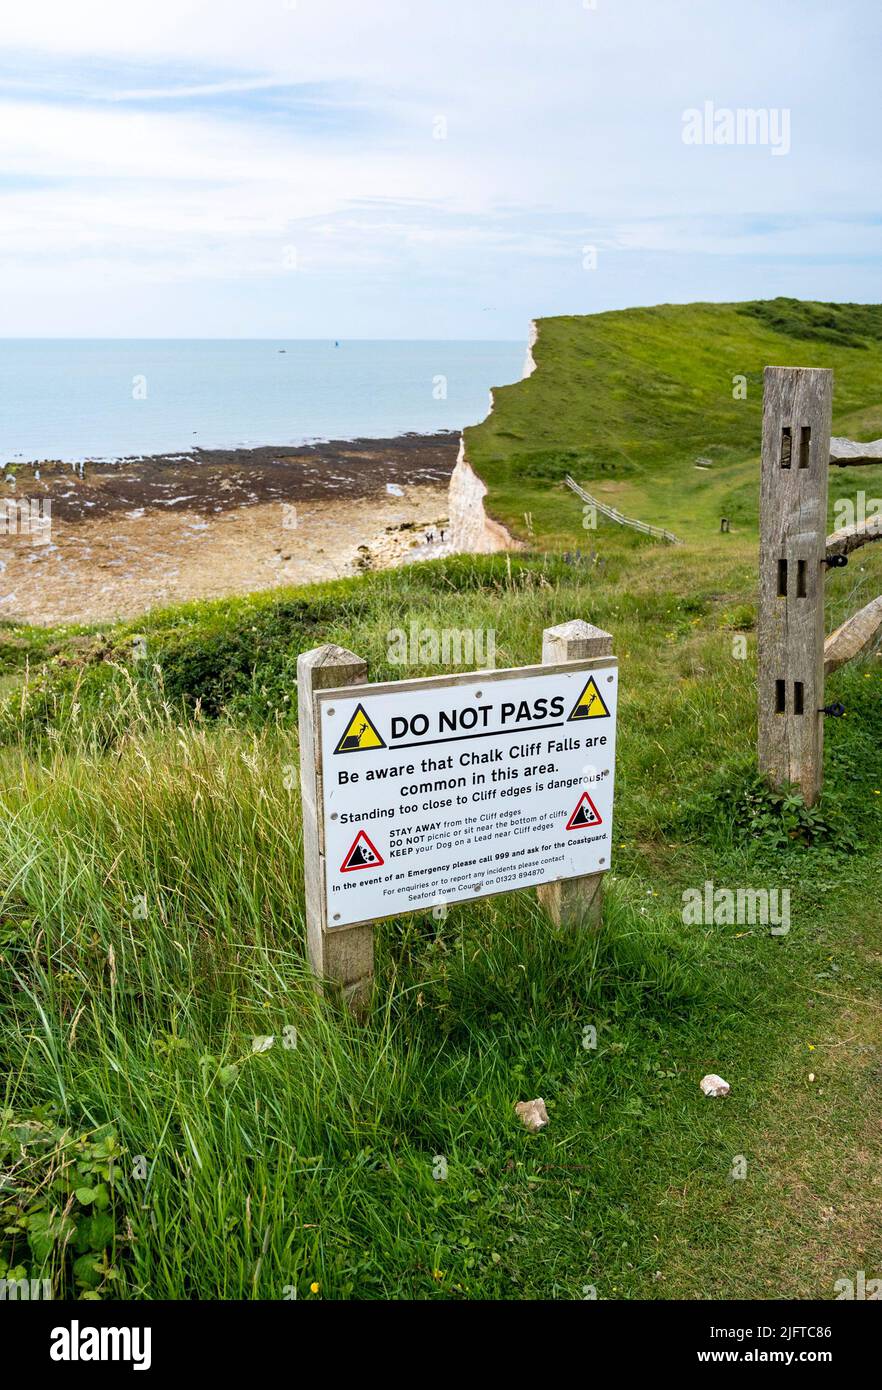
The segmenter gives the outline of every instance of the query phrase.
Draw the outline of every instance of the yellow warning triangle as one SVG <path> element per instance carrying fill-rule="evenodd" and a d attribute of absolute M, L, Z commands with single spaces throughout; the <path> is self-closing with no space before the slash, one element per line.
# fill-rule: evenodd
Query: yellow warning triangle
<path fill-rule="evenodd" d="M 585 686 L 579 698 L 576 702 L 568 718 L 574 720 L 592 718 L 608 717 L 610 712 L 597 687 L 594 676 L 591 676 Z"/>
<path fill-rule="evenodd" d="M 385 742 L 367 714 L 362 704 L 359 703 L 334 752 L 341 753 L 369 750 L 386 747 Z"/>

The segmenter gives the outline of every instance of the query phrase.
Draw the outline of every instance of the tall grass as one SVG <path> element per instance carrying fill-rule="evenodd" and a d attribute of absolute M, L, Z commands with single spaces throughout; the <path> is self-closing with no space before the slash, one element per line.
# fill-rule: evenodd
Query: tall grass
<path fill-rule="evenodd" d="M 708 595 L 700 565 L 685 599 L 681 557 L 648 554 L 653 570 L 618 580 L 532 561 L 453 565 L 343 587 L 330 637 L 371 656 L 382 675 L 391 600 L 397 620 L 449 626 L 505 621 L 502 648 L 513 664 L 536 659 L 537 629 L 581 611 L 614 630 L 623 668 L 616 859 L 599 936 L 572 934 L 549 925 L 529 893 L 456 907 L 443 923 L 420 914 L 378 927 L 375 1007 L 364 1028 L 316 993 L 305 969 L 296 729 L 283 707 L 261 721 L 252 702 L 216 721 L 168 694 L 171 658 L 146 675 L 120 663 L 76 667 L 52 718 L 53 676 L 18 693 L 17 724 L 0 761 L 0 1051 L 5 1079 L 0 1151 L 3 1259 L 14 1270 L 52 1278 L 57 1293 L 146 1297 L 581 1297 L 586 1284 L 609 1296 L 697 1295 L 716 1277 L 702 1253 L 683 1265 L 684 1238 L 704 1249 L 712 1214 L 731 1207 L 730 1156 L 749 1147 L 767 1121 L 766 1094 L 800 1047 L 805 981 L 827 973 L 837 949 L 826 893 L 830 880 L 871 923 L 880 853 L 878 670 L 868 662 L 839 678 L 852 717 L 830 730 L 827 810 L 845 807 L 865 857 L 827 828 L 797 823 L 793 841 L 781 807 L 749 799 L 752 686 L 749 664 L 731 659 L 740 589 Z M 795 929 L 785 939 L 732 927 L 683 928 L 681 889 L 701 882 L 769 883 L 793 888 Z M 775 1193 L 758 1181 L 731 1217 L 729 1256 L 774 1207 Z M 543 1095 L 552 1121 L 542 1136 L 528 1136 L 513 1113 L 516 1100 Z M 727 1076 L 739 1098 L 727 1108 L 707 1104 L 696 1083 L 708 1069 Z M 288 659 L 277 651 L 265 675 L 253 670 L 247 687 L 259 697 Z M 673 1196 L 701 1176 L 693 1202 Z M 29 721 L 30 699 L 43 701 L 40 722 Z M 879 970 L 860 954 L 863 977 Z"/>
<path fill-rule="evenodd" d="M 539 373 L 498 395 L 494 414 L 468 436 L 470 455 L 491 486 L 489 506 L 537 547 L 520 555 L 459 557 L 303 590 L 172 609 L 101 632 L 0 628 L 0 1277 L 51 1278 L 56 1296 L 163 1298 L 502 1298 L 828 1296 L 836 1279 L 882 1262 L 871 1198 L 881 1146 L 866 1100 L 877 1084 L 882 946 L 882 707 L 878 658 L 852 665 L 829 682 L 849 713 L 826 728 L 826 791 L 816 810 L 758 787 L 754 773 L 757 436 L 763 362 L 803 356 L 837 369 L 837 429 L 879 432 L 877 314 L 860 316 L 861 342 L 842 341 L 842 314 L 786 301 L 750 315 L 737 306 L 678 306 L 542 324 Z M 539 661 L 542 628 L 580 616 L 612 631 L 621 671 L 614 861 L 597 936 L 554 928 L 528 892 L 455 907 L 441 923 L 422 913 L 376 927 L 376 996 L 364 1027 L 315 989 L 305 966 L 295 675 L 298 652 L 331 641 L 365 656 L 374 680 L 433 674 L 439 666 L 396 663 L 393 628 L 494 632 L 498 667 Z M 792 930 L 777 938 L 760 925 L 683 924 L 682 892 L 706 883 L 791 891 Z M 566 472 L 616 489 L 615 504 L 688 538 L 676 551 L 604 525 L 594 533 L 560 480 Z M 828 583 L 828 629 L 882 589 L 882 556 L 867 548 Z M 543 1095 L 551 1124 L 534 1137 L 518 1123 L 514 1103 Z M 882 469 L 837 474 L 838 495 L 876 490 Z M 706 1101 L 697 1083 L 710 1070 L 732 1083 L 727 1102 Z M 748 377 L 748 400 L 733 398 L 732 374 Z M 747 1157 L 748 1180 L 732 1180 L 734 1155 Z"/>

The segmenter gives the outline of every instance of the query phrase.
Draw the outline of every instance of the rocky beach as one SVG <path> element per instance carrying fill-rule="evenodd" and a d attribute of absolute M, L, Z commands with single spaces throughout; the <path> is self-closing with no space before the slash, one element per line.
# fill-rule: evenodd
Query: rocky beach
<path fill-rule="evenodd" d="M 0 488 L 0 620 L 40 624 L 105 622 L 175 603 L 338 577 L 445 554 L 449 479 L 456 463 L 459 435 L 444 433 L 248 449 L 210 450 L 78 465 L 50 461 L 5 467 Z M 43 518 L 39 526 L 25 524 L 25 513 Z"/>

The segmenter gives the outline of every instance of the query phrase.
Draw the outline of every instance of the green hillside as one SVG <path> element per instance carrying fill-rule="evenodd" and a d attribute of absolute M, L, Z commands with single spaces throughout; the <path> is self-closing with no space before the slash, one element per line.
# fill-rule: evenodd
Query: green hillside
<path fill-rule="evenodd" d="M 494 391 L 494 410 L 484 422 L 465 431 L 468 458 L 490 488 L 487 508 L 521 538 L 527 535 L 525 513 L 531 514 L 535 536 L 545 541 L 583 539 L 580 502 L 562 484 L 566 473 L 625 513 L 696 540 L 718 530 L 722 515 L 746 531 L 757 525 L 757 474 L 762 404 L 762 372 L 765 365 L 823 366 L 835 368 L 834 432 L 862 439 L 882 437 L 882 306 L 815 304 L 785 299 L 743 304 L 666 305 L 585 316 L 539 319 L 535 374 L 520 383 Z M 859 469 L 831 480 L 845 494 L 879 485 L 882 470 Z M 746 399 L 735 399 L 736 378 L 746 378 Z"/>
<path fill-rule="evenodd" d="M 530 542 L 518 555 L 462 556 L 307 588 L 175 608 L 101 630 L 0 628 L 0 1277 L 50 1277 L 56 1296 L 210 1299 L 506 1299 L 833 1298 L 837 1279 L 882 1276 L 878 1194 L 882 1139 L 873 1104 L 882 1052 L 882 671 L 878 657 L 846 666 L 827 685 L 848 715 L 827 725 L 824 796 L 810 811 L 793 795 L 769 792 L 755 777 L 756 459 L 764 363 L 835 366 L 837 429 L 882 435 L 879 310 L 775 304 L 665 308 L 542 322 L 534 377 L 500 392 L 491 420 L 469 432 L 469 455 L 490 486 L 489 506 Z M 390 921 L 377 927 L 377 995 L 364 1027 L 315 995 L 305 968 L 295 671 L 299 651 L 334 641 L 367 658 L 373 679 L 434 675 L 438 666 L 394 664 L 389 636 L 395 628 L 494 630 L 499 667 L 537 661 L 543 628 L 579 616 L 610 630 L 621 667 L 614 857 L 598 936 L 551 927 L 529 892 Z M 686 924 L 682 893 L 706 884 L 791 891 L 791 931 L 774 937 L 764 925 Z M 568 469 L 629 511 L 682 533 L 684 546 L 657 544 L 605 522 L 584 533 L 580 505 L 559 482 Z M 828 625 L 882 591 L 882 558 L 869 547 L 828 578 Z M 831 492 L 882 496 L 882 469 L 837 471 Z M 518 1123 L 514 1103 L 544 1096 L 551 1124 L 534 1137 Z M 709 1071 L 731 1082 L 727 1100 L 706 1100 L 697 1083 Z M 731 375 L 748 374 L 748 400 L 731 401 Z M 718 533 L 722 510 L 737 521 L 732 534 Z"/>

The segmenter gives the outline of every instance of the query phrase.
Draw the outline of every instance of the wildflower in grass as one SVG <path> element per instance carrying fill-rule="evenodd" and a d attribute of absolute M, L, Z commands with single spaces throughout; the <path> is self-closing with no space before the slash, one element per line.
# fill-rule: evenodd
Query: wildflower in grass
<path fill-rule="evenodd" d="M 320 1284 L 317 1282 L 312 1282 L 310 1285 L 310 1292 L 315 1295 L 319 1293 L 320 1289 Z"/>
<path fill-rule="evenodd" d="M 432 1278 L 436 1281 L 441 1281 L 444 1277 L 444 1272 L 439 1269 L 433 1269 L 432 1274 Z"/>

